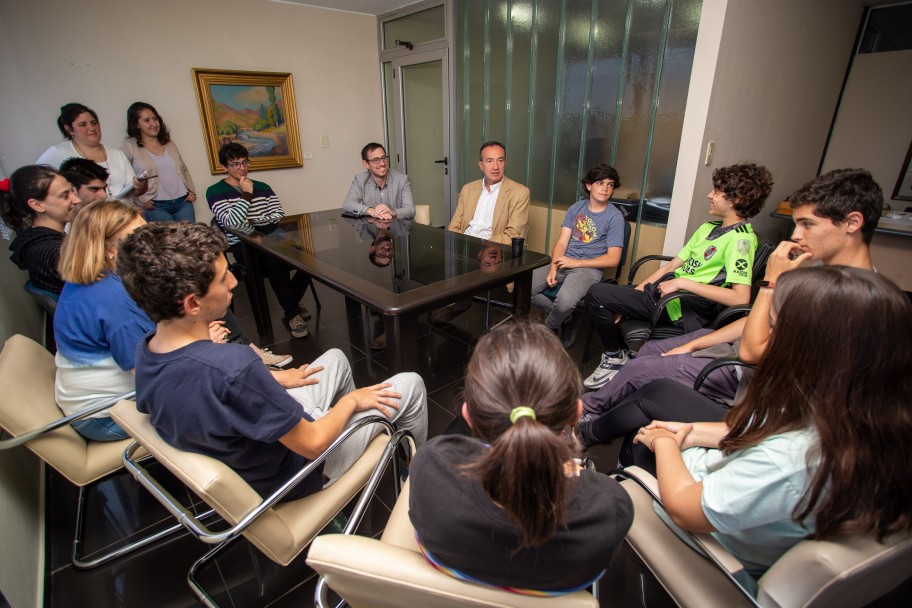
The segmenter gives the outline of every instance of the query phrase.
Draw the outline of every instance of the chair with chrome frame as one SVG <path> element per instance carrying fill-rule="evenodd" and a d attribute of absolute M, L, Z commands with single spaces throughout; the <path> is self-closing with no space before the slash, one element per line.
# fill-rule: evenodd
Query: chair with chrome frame
<path fill-rule="evenodd" d="M 895 535 L 880 543 L 871 535 L 860 535 L 832 541 L 803 540 L 786 552 L 757 582 L 759 589 L 756 597 L 737 582 L 738 578 L 748 576 L 739 561 L 729 553 L 709 534 L 687 534 L 704 553 L 705 559 L 679 538 L 655 513 L 654 503 L 661 505 L 656 478 L 636 466 L 611 472 L 622 478 L 621 484 L 634 502 L 634 521 L 626 540 L 677 604 L 683 607 L 708 606 L 782 608 L 851 608 L 865 606 L 893 589 L 909 577 L 908 565 L 912 560 L 912 535 Z"/>
<path fill-rule="evenodd" d="M 356 529 L 388 463 L 392 462 L 397 495 L 399 490 L 398 450 L 404 441 L 408 458 L 415 448 L 409 432 L 396 429 L 387 419 L 379 416 L 369 416 L 359 420 L 340 435 L 328 448 L 268 497 L 262 497 L 232 469 L 215 458 L 178 449 L 165 442 L 152 425 L 149 416 L 138 411 L 133 402 L 123 401 L 112 408 L 112 418 L 135 439 L 123 455 L 124 464 L 139 482 L 194 536 L 205 543 L 215 545 L 191 566 L 187 578 L 190 588 L 205 607 L 214 608 L 219 606 L 196 579 L 199 569 L 242 536 L 274 562 L 286 566 L 305 549 L 322 529 L 361 491 L 360 497 L 345 527 L 346 534 Z M 357 430 L 368 424 L 381 425 L 381 433 L 370 442 L 362 455 L 349 470 L 328 488 L 296 500 L 281 502 L 282 498 L 327 458 L 337 447 Z M 228 528 L 220 530 L 210 529 L 186 506 L 165 489 L 134 457 L 140 447 L 144 448 L 192 491 L 215 510 Z"/>
<path fill-rule="evenodd" d="M 103 554 L 90 557 L 84 555 L 83 537 L 86 494 L 92 485 L 123 469 L 122 454 L 130 440 L 103 442 L 87 440 L 69 426 L 73 422 L 109 408 L 122 399 L 132 398 L 132 392 L 65 417 L 55 402 L 55 380 L 56 368 L 53 355 L 30 339 L 20 335 L 14 335 L 6 342 L 0 357 L 0 426 L 13 437 L 0 441 L 0 451 L 24 445 L 79 489 L 76 526 L 73 544 L 72 563 L 76 568 L 87 569 L 99 566 L 180 530 L 180 526 L 173 526 Z"/>
<path fill-rule="evenodd" d="M 354 607 L 397 608 L 404 606 L 420 606 L 424 608 L 447 608 L 455 606 L 541 608 L 594 608 L 600 604 L 595 597 L 583 590 L 561 596 L 531 596 L 457 579 L 438 570 L 429 564 L 420 552 L 408 514 L 409 485 L 407 481 L 380 539 L 340 534 L 323 535 L 315 539 L 308 553 L 307 564 L 321 575 L 315 593 L 315 603 L 318 608 L 327 608 L 329 588 L 343 598 L 343 603 Z"/>

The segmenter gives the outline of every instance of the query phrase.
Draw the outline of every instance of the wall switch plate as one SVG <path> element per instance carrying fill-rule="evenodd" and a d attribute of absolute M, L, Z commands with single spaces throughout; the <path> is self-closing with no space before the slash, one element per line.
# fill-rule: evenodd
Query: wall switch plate
<path fill-rule="evenodd" d="M 704 161 L 704 165 L 709 166 L 711 162 L 713 155 L 714 151 L 715 143 L 714 141 L 710 141 L 707 145 L 705 157 Z"/>
<path fill-rule="evenodd" d="M 320 139 L 322 148 L 328 148 L 329 146 L 329 138 L 328 134 L 322 134 Z"/>

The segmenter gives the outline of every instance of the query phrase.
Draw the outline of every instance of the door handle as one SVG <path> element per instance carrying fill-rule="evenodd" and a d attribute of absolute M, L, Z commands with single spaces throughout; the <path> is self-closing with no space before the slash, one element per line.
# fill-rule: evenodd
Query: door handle
<path fill-rule="evenodd" d="M 436 164 L 444 164 L 444 166 L 448 166 L 448 158 L 446 157 L 443 158 L 445 159 L 433 161 Z"/>

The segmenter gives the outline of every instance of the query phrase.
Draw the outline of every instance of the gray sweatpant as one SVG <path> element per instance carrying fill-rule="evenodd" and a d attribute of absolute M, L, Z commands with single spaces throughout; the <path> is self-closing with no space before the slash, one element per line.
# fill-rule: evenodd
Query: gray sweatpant
<path fill-rule="evenodd" d="M 331 349 L 312 362 L 311 366 L 324 366 L 323 370 L 313 375 L 320 381 L 316 384 L 287 390 L 289 394 L 302 405 L 305 411 L 315 420 L 322 418 L 338 400 L 356 388 L 353 379 L 350 365 L 345 355 L 339 349 Z M 418 374 L 408 372 L 398 374 L 384 381 L 393 384 L 389 389 L 400 394 L 399 407 L 391 412 L 390 420 L 396 423 L 397 427 L 411 432 L 418 447 L 427 439 L 427 396 L 424 382 Z M 380 430 L 377 424 L 361 429 L 339 446 L 325 461 L 323 474 L 330 479 L 325 485 L 330 485 L 350 468 L 365 450 L 369 442 Z M 385 415 L 374 409 L 353 414 L 346 424 L 345 429 L 361 418 L 372 415 Z"/>

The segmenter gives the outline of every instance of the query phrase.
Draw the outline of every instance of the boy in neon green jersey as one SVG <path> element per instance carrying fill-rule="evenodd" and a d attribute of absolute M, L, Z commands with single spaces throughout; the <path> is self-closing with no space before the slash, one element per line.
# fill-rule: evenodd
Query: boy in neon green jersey
<path fill-rule="evenodd" d="M 651 318 L 658 300 L 663 296 L 683 290 L 696 294 L 700 299 L 671 303 L 666 309 L 669 320 L 690 332 L 708 323 L 718 305 L 729 306 L 749 303 L 753 261 L 757 240 L 748 221 L 761 210 L 771 190 L 772 178 L 767 168 L 753 164 L 741 164 L 717 169 L 713 174 L 713 189 L 707 196 L 710 202 L 709 213 L 719 219 L 702 225 L 673 260 L 662 266 L 638 285 L 636 289 L 607 284 L 593 285 L 585 298 L 592 320 L 603 341 L 605 350 L 599 367 L 585 381 L 586 387 L 594 390 L 606 384 L 629 359 L 616 323 L 617 314 L 629 318 Z"/>

